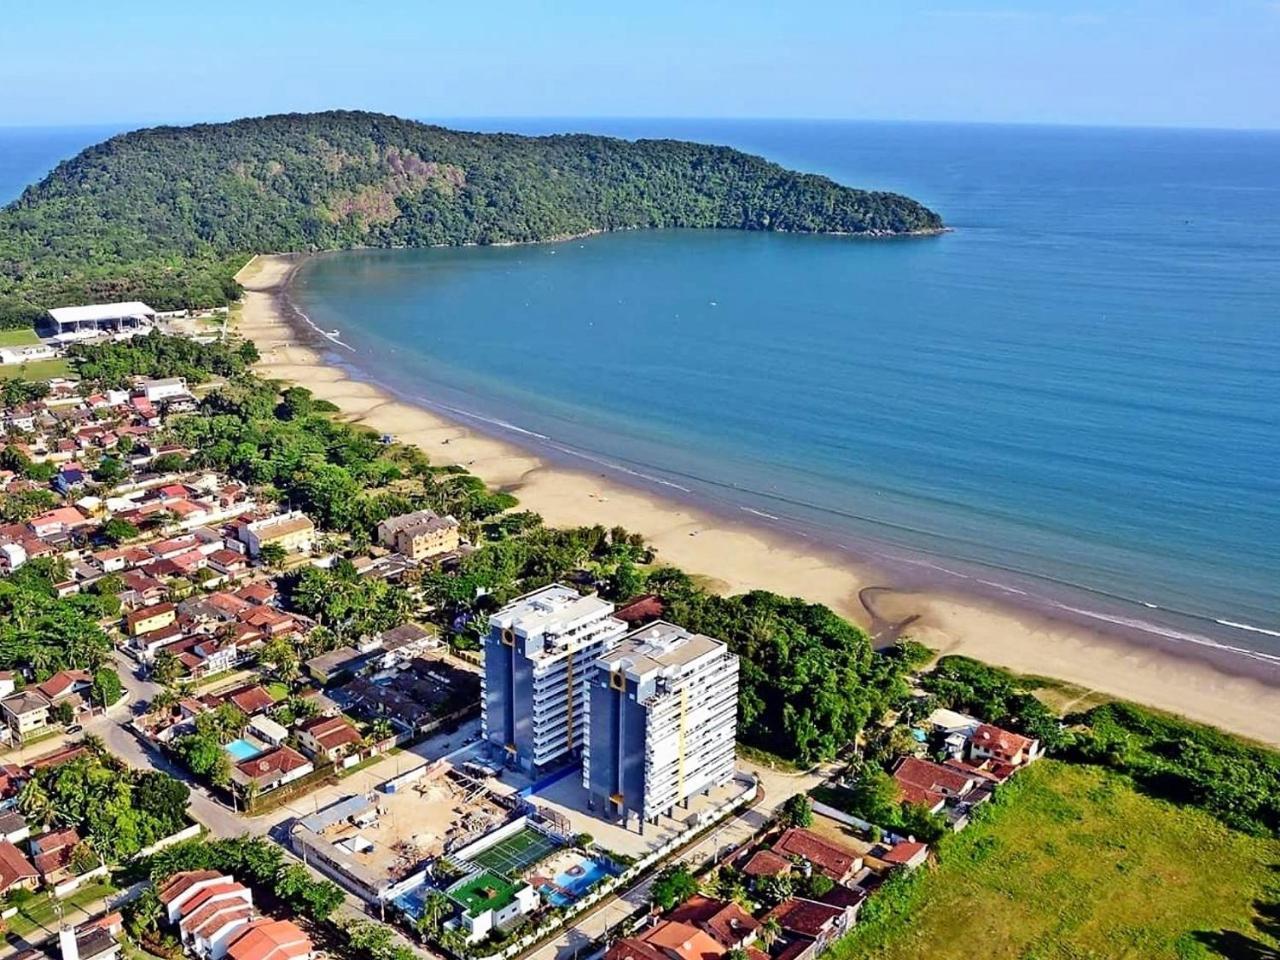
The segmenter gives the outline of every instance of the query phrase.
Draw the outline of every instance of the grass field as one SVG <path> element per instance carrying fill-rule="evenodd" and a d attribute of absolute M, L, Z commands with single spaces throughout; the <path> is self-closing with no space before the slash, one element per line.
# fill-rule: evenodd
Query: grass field
<path fill-rule="evenodd" d="M 0 379 L 9 379 L 20 378 L 28 380 L 45 380 L 56 377 L 65 377 L 70 375 L 70 366 L 67 360 L 60 358 L 33 361 L 25 364 L 18 364 L 0 365 Z"/>
<path fill-rule="evenodd" d="M 463 905 L 471 916 L 477 916 L 487 909 L 500 910 L 512 901 L 517 888 L 515 884 L 503 877 L 491 872 L 483 872 L 454 892 L 452 896 Z"/>
<path fill-rule="evenodd" d="M 0 329 L 0 347 L 24 346 L 35 345 L 41 342 L 33 328 L 18 328 L 16 329 Z"/>
<path fill-rule="evenodd" d="M 1126 779 L 1099 769 L 1045 760 L 1021 774 L 963 833 L 946 838 L 939 847 L 939 863 L 903 881 L 893 881 L 867 901 L 855 931 L 827 955 L 833 960 L 917 960 L 970 960 L 977 955 L 991 960 L 1198 960 L 1219 957 L 1263 957 L 1259 946 L 1276 947 L 1280 922 L 1280 841 L 1254 838 L 1226 829 L 1202 812 L 1180 809 L 1137 793 Z"/>
<path fill-rule="evenodd" d="M 529 827 L 525 828 L 471 858 L 478 866 L 514 877 L 534 864 L 544 859 L 558 848 L 556 843 L 544 834 Z"/>

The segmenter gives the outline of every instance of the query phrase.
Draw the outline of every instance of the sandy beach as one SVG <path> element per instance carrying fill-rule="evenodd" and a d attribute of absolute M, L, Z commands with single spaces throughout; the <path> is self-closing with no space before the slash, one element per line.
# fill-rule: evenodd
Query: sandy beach
<path fill-rule="evenodd" d="M 627 486 L 610 477 L 548 463 L 529 452 L 399 400 L 377 386 L 352 378 L 342 369 L 324 362 L 321 352 L 304 345 L 288 321 L 279 297 L 296 262 L 288 258 L 259 256 L 239 274 L 246 293 L 237 329 L 260 348 L 262 375 L 302 385 L 339 406 L 347 418 L 422 447 L 434 463 L 461 463 L 492 486 L 510 491 L 551 525 L 616 524 L 643 534 L 657 548 L 659 559 L 707 579 L 709 586 L 729 594 L 759 588 L 822 602 L 872 631 L 887 631 L 911 617 L 905 632 L 941 653 L 962 653 L 1021 672 L 1052 677 L 1100 693 L 1148 704 L 1280 747 L 1280 732 L 1269 719 L 1280 714 L 1280 687 L 1249 675 L 1245 663 L 1219 665 L 1189 650 L 1185 656 L 1154 645 L 972 597 L 929 592 L 903 593 L 879 571 L 745 524 L 734 522 Z"/>

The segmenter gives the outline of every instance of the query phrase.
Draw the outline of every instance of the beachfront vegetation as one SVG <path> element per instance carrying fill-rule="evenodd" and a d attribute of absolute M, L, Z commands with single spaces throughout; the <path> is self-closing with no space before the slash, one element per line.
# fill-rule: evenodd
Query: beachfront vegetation
<path fill-rule="evenodd" d="M 1279 843 L 1231 830 L 1204 812 L 1182 808 L 1139 794 L 1128 779 L 1098 767 L 1045 760 L 1020 773 L 999 791 L 995 800 L 975 811 L 973 822 L 960 834 L 949 834 L 934 848 L 938 861 L 932 868 L 895 876 L 866 902 L 852 934 L 831 949 L 831 960 L 902 960 L 926 956 L 937 960 L 960 960 L 974 956 L 1057 960 L 1091 957 L 1179 960 L 1218 957 L 1265 957 L 1280 944 L 1274 919 L 1280 910 Z"/>
<path fill-rule="evenodd" d="M 119 388 L 128 386 L 131 377 L 142 376 L 153 378 L 183 377 L 193 384 L 204 382 L 214 376 L 226 378 L 242 374 L 259 358 L 256 349 L 248 340 L 233 344 L 222 342 L 202 343 L 189 338 L 169 336 L 153 331 L 146 335 L 123 341 L 72 345 L 67 352 L 81 379 L 98 388 Z"/>
<path fill-rule="evenodd" d="M 239 294 L 234 275 L 252 252 L 536 241 L 606 230 L 654 227 L 691 227 L 868 234 L 934 231 L 942 227 L 938 215 L 905 196 L 845 188 L 824 177 L 801 174 L 728 148 L 670 141 L 629 141 L 593 136 L 532 137 L 463 133 L 378 114 L 339 111 L 248 119 L 223 124 L 148 129 L 117 136 L 68 160 L 0 213 L 0 326 L 31 326 L 49 306 L 140 298 L 159 309 L 223 305 Z"/>

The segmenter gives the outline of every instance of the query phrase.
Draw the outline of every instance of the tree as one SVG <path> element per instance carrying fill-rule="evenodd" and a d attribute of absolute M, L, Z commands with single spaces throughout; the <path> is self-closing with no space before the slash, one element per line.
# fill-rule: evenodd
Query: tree
<path fill-rule="evenodd" d="M 102 525 L 99 532 L 108 543 L 115 545 L 134 539 L 140 535 L 139 529 L 133 524 L 119 517 L 112 517 Z"/>
<path fill-rule="evenodd" d="M 31 778 L 23 787 L 18 798 L 18 810 L 28 821 L 45 826 L 51 821 L 53 814 L 53 807 L 50 797 L 38 778 Z"/>
<path fill-rule="evenodd" d="M 803 793 L 797 793 L 787 798 L 781 806 L 781 817 L 784 823 L 792 827 L 808 827 L 812 825 L 813 819 L 812 805 L 809 797 Z"/>
<path fill-rule="evenodd" d="M 424 939 L 437 937 L 445 920 L 453 913 L 452 903 L 442 891 L 432 891 L 423 903 L 422 914 L 417 923 L 417 929 Z"/>
<path fill-rule="evenodd" d="M 113 670 L 106 668 L 100 668 L 93 676 L 93 698 L 104 707 L 108 707 L 119 701 L 123 695 L 123 685 L 118 674 Z"/>
<path fill-rule="evenodd" d="M 287 551 L 280 543 L 268 543 L 261 546 L 259 557 L 262 563 L 269 568 L 278 570 L 283 566 L 287 558 Z"/>
<path fill-rule="evenodd" d="M 650 893 L 651 901 L 662 910 L 669 910 L 677 904 L 682 903 L 697 892 L 697 882 L 683 863 L 666 867 L 653 881 Z"/>
<path fill-rule="evenodd" d="M 760 897 L 766 904 L 775 905 L 787 899 L 793 895 L 793 879 L 788 873 L 762 878 L 756 889 Z"/>
<path fill-rule="evenodd" d="M 171 651 L 162 649 L 154 657 L 152 668 L 152 674 L 157 682 L 163 685 L 168 686 L 172 684 L 181 676 L 184 671 L 181 663 Z"/>
<path fill-rule="evenodd" d="M 758 930 L 758 935 L 761 943 L 765 946 L 766 950 L 772 946 L 782 934 L 782 928 L 780 922 L 776 917 L 770 916 L 765 919 Z"/>
<path fill-rule="evenodd" d="M 107 457 L 102 459 L 93 472 L 94 479 L 105 485 L 115 485 L 125 478 L 128 472 L 125 466 L 119 459 L 112 457 Z"/>

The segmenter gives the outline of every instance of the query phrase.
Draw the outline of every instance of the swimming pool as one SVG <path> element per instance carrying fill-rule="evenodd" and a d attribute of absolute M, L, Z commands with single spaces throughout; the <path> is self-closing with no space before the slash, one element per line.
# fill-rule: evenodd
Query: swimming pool
<path fill-rule="evenodd" d="M 231 756 L 235 762 L 239 763 L 255 758 L 263 752 L 245 739 L 241 738 L 228 742 L 224 748 Z"/>
<path fill-rule="evenodd" d="M 579 856 L 576 862 L 557 873 L 550 883 L 545 883 L 539 886 L 539 890 L 551 906 L 565 906 L 579 899 L 597 882 L 614 874 L 604 862 L 589 857 Z"/>

